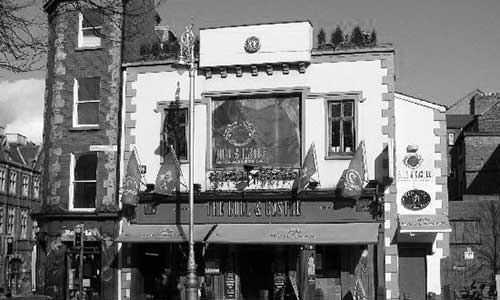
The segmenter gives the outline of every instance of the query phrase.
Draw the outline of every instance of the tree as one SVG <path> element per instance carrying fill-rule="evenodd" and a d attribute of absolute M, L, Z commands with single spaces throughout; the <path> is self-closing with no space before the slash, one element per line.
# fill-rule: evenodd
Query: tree
<path fill-rule="evenodd" d="M 480 202 L 481 232 L 481 245 L 477 250 L 478 255 L 483 261 L 484 265 L 487 269 L 490 277 L 489 279 L 493 281 L 495 280 L 495 274 L 499 274 L 500 270 L 500 201 L 490 201 L 484 200 Z"/>
<path fill-rule="evenodd" d="M 362 46 L 364 41 L 363 34 L 360 27 L 358 26 L 357 26 L 353 28 L 350 39 L 350 43 L 354 46 Z"/>
<path fill-rule="evenodd" d="M 317 36 L 318 48 L 320 48 L 324 46 L 326 42 L 326 36 L 325 32 L 323 28 L 321 28 Z"/>
<path fill-rule="evenodd" d="M 45 14 L 40 8 L 47 9 L 59 0 L 0 0 L 0 69 L 16 72 L 25 72 L 43 68 L 47 49 L 47 24 Z M 83 12 L 90 10 L 97 11 L 103 18 L 103 22 L 113 25 L 121 31 L 121 35 L 109 36 L 97 29 L 94 31 L 104 39 L 121 41 L 141 39 L 153 44 L 154 29 L 147 36 L 140 30 L 145 19 L 153 19 L 157 25 L 161 19 L 154 9 L 163 1 L 147 0 L 75 0 L 73 1 L 64 1 L 64 9 L 47 11 L 49 15 L 49 19 L 59 13 L 67 13 L 72 11 Z"/>
<path fill-rule="evenodd" d="M 377 43 L 377 34 L 375 29 L 373 29 L 370 35 L 370 44 L 372 45 L 376 45 Z"/>
<path fill-rule="evenodd" d="M 342 29 L 339 27 L 341 26 L 337 26 L 334 32 L 332 33 L 331 38 L 331 42 L 334 47 L 338 47 L 340 44 L 344 42 L 344 35 Z"/>
<path fill-rule="evenodd" d="M 41 64 L 46 50 L 45 35 L 43 31 L 44 23 L 41 19 L 37 19 L 36 4 L 37 0 L 0 0 L 0 69 L 7 70 L 13 72 L 23 72 L 41 68 Z"/>

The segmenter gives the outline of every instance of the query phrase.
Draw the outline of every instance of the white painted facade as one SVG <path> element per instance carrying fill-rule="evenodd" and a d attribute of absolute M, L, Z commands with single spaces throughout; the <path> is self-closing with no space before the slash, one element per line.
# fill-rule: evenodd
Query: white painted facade
<path fill-rule="evenodd" d="M 447 194 L 446 185 L 438 184 L 439 179 L 448 176 L 441 164 L 447 160 L 446 146 L 440 146 L 443 141 L 442 124 L 443 120 L 435 115 L 444 114 L 446 107 L 405 95 L 396 93 L 395 98 L 396 137 L 395 142 L 395 176 L 397 191 L 397 213 L 399 220 L 403 216 L 410 216 L 427 218 L 433 222 L 437 220 L 447 220 Z M 426 277 L 427 293 L 432 292 L 437 295 L 441 295 L 441 261 L 447 254 L 447 246 L 443 246 L 447 241 L 448 230 L 427 228 L 429 226 L 416 227 L 413 229 L 400 229 L 397 243 L 432 244 L 432 249 L 426 257 Z M 411 209 L 403 205 L 403 199 L 408 191 L 421 190 L 426 192 L 430 197 L 430 202 L 426 207 L 419 209 Z M 408 162 L 409 158 L 416 159 L 413 164 Z"/>
<path fill-rule="evenodd" d="M 205 92 L 223 92 L 229 89 L 233 91 L 253 89 L 278 89 L 300 87 L 307 87 L 311 93 L 325 93 L 360 92 L 365 101 L 357 103 L 357 126 L 358 141 L 364 138 L 366 147 L 368 178 L 375 179 L 375 160 L 383 149 L 382 144 L 388 140 L 381 132 L 381 128 L 384 124 L 381 115 L 381 109 L 386 105 L 380 96 L 387 90 L 381 83 L 381 77 L 385 75 L 385 70 L 381 68 L 380 61 L 362 61 L 337 63 L 313 64 L 308 67 L 304 75 L 293 69 L 287 76 L 277 71 L 271 77 L 262 71 L 256 78 L 246 72 L 239 78 L 232 74 L 228 74 L 227 78 L 214 77 L 209 80 L 199 74 L 196 78 L 196 99 L 201 100 Z M 179 99 L 188 99 L 189 81 L 187 72 L 167 71 L 154 71 L 156 72 L 139 73 L 133 87 L 138 92 L 131 103 L 137 107 L 137 112 L 132 115 L 137 125 L 133 132 L 136 138 L 135 146 L 142 164 L 146 166 L 147 171 L 145 178 L 147 183 L 154 183 L 160 166 L 161 157 L 153 154 L 160 143 L 161 114 L 155 111 L 159 101 L 175 101 L 176 92 L 179 87 Z M 305 98 L 305 138 L 304 145 L 306 149 L 313 141 L 316 145 L 321 188 L 334 188 L 342 172 L 349 165 L 349 160 L 325 160 L 325 140 L 327 127 L 325 112 L 325 97 Z M 208 104 L 196 103 L 195 108 L 195 181 L 205 187 L 205 171 L 211 167 L 206 160 L 206 153 L 209 149 L 207 134 Z M 183 174 L 187 174 L 187 163 L 182 163 Z M 371 120 L 366 123 L 361 120 Z"/>

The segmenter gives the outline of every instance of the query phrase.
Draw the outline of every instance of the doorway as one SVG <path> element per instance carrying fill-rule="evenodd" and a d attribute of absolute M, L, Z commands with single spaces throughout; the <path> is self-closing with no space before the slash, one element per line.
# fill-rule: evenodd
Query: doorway
<path fill-rule="evenodd" d="M 427 292 L 426 287 L 427 283 L 426 256 L 429 251 L 428 246 L 416 244 L 418 245 L 399 246 L 399 277 L 400 295 L 403 300 L 425 300 Z"/>

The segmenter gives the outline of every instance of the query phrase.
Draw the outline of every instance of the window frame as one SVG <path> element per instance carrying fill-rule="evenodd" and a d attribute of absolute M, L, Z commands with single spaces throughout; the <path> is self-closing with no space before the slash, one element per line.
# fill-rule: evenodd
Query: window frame
<path fill-rule="evenodd" d="M 79 12 L 78 34 L 78 48 L 98 48 L 102 47 L 102 37 L 99 35 L 102 35 L 103 25 L 103 21 L 100 26 L 84 27 L 83 26 L 84 20 L 85 18 L 83 13 Z M 97 41 L 99 42 L 91 43 L 89 41 L 85 41 L 84 35 L 84 31 L 86 31 L 87 30 L 92 31 L 94 34 L 93 38 L 94 37 L 99 40 Z M 101 32 L 100 34 L 96 34 L 96 30 L 100 30 Z"/>
<path fill-rule="evenodd" d="M 338 93 L 328 94 L 324 96 L 325 122 L 325 160 L 346 159 L 350 159 L 354 156 L 359 140 L 358 134 L 359 124 L 359 103 L 362 102 L 362 96 L 361 92 L 350 92 L 346 93 Z M 341 111 L 339 119 L 343 120 L 343 107 L 342 103 L 346 102 L 352 102 L 352 108 L 353 110 L 351 120 L 352 118 L 353 138 L 353 150 L 349 152 L 342 151 L 336 152 L 330 152 L 331 136 L 331 129 L 332 131 L 331 121 L 333 117 L 330 116 L 330 108 L 333 103 L 341 103 Z M 340 148 L 343 144 L 343 134 L 341 134 L 341 143 Z"/>
<path fill-rule="evenodd" d="M 0 192 L 4 192 L 3 193 L 7 192 L 7 172 L 8 174 L 7 168 L 2 168 L 4 167 L 0 168 Z"/>
<path fill-rule="evenodd" d="M 164 133 L 165 125 L 165 120 L 167 116 L 167 110 L 185 110 L 186 120 L 185 119 L 186 157 L 181 159 L 177 148 L 175 149 L 178 160 L 181 163 L 189 163 L 189 144 L 190 140 L 189 136 L 190 132 L 189 127 L 190 122 L 190 118 L 189 101 L 163 101 L 157 103 L 157 111 L 161 111 L 161 125 L 160 132 L 161 136 L 160 138 L 162 145 L 161 161 L 163 161 L 167 153 L 166 149 L 167 143 L 165 139 Z"/>
<path fill-rule="evenodd" d="M 100 110 L 100 105 L 101 99 L 89 100 L 79 100 L 79 79 L 90 78 L 98 78 L 99 86 L 99 98 L 101 98 L 101 76 L 89 76 L 87 77 L 80 77 L 74 78 L 73 97 L 73 105 L 72 126 L 75 128 L 80 128 L 84 127 L 91 128 L 98 128 L 100 125 L 100 120 L 99 116 Z M 98 107 L 97 114 L 97 123 L 87 124 L 80 124 L 78 117 L 78 108 L 80 104 L 84 104 L 87 103 L 97 103 Z"/>
<path fill-rule="evenodd" d="M 29 177 L 30 176 L 22 174 L 22 181 L 21 196 L 26 198 L 29 197 Z"/>
<path fill-rule="evenodd" d="M 87 151 L 89 152 L 75 153 L 71 153 L 70 164 L 70 173 L 69 196 L 69 200 L 68 207 L 69 211 L 88 212 L 95 212 L 97 205 L 97 181 L 98 157 L 97 152 L 93 151 Z M 75 194 L 74 196 L 75 188 L 75 183 L 82 183 L 84 182 L 94 182 L 96 186 L 96 192 L 94 202 L 94 207 L 90 208 L 80 208 L 74 206 Z M 95 180 L 81 180 L 75 181 L 75 170 L 77 158 L 76 157 L 92 153 L 96 155 L 96 173 Z"/>
<path fill-rule="evenodd" d="M 16 228 L 15 224 L 16 220 L 16 207 L 8 206 L 7 209 L 7 217 L 6 234 L 9 236 L 14 237 L 15 235 Z"/>
<path fill-rule="evenodd" d="M 20 233 L 19 239 L 22 240 L 27 240 L 28 238 L 28 210 L 24 208 L 21 208 L 20 211 Z"/>
<path fill-rule="evenodd" d="M 40 177 L 38 176 L 34 176 L 33 179 L 33 198 L 35 199 L 39 199 L 40 195 Z"/>
<path fill-rule="evenodd" d="M 13 195 L 17 195 L 17 172 L 10 170 L 9 173 L 9 194 Z"/>
<path fill-rule="evenodd" d="M 5 221 L 5 209 L 2 205 L 0 208 L 0 234 L 2 234 L 3 235 L 6 231 L 5 227 L 4 229 Z"/>

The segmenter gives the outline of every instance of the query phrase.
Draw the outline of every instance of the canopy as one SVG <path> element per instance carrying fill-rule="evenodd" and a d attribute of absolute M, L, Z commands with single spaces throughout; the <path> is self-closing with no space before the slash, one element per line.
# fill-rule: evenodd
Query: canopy
<path fill-rule="evenodd" d="M 117 239 L 115 239 L 116 242 L 131 243 L 156 243 L 179 242 L 187 242 L 189 238 L 189 225 L 164 225 L 152 224 L 148 225 L 140 224 L 125 225 L 123 231 Z M 204 225 L 194 225 L 194 241 L 203 241 L 214 225 Z"/>
<path fill-rule="evenodd" d="M 341 224 L 218 224 L 208 238 L 208 243 L 258 244 L 375 244 L 378 240 L 378 229 L 379 223 L 343 223 Z"/>
<path fill-rule="evenodd" d="M 446 232 L 452 232 L 451 227 L 447 216 L 440 214 L 435 215 L 400 215 L 399 217 L 400 233 L 410 233 L 427 232 L 431 233 Z"/>

